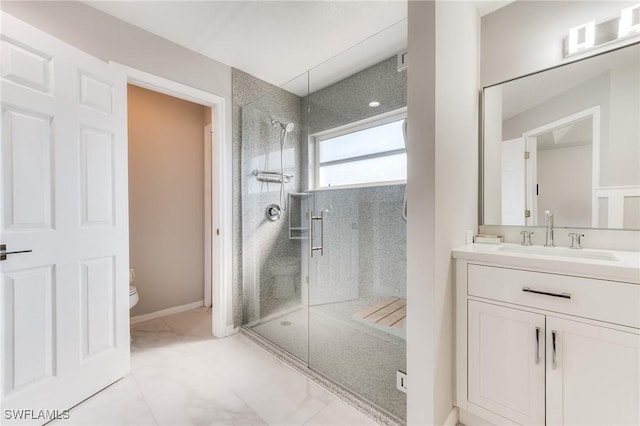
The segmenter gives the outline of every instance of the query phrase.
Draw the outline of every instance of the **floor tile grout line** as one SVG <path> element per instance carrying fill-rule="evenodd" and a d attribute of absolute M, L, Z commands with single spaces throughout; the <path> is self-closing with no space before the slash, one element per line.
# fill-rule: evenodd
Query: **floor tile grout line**
<path fill-rule="evenodd" d="M 223 377 L 219 375 L 207 361 L 205 357 L 204 357 L 192 348 L 197 358 L 201 360 L 206 367 L 210 372 L 213 375 L 221 381 L 224 385 L 228 387 L 229 391 L 241 401 L 258 417 L 263 420 L 265 424 L 270 425 L 270 423 L 253 408 L 251 404 L 238 394 L 229 382 Z"/>
<path fill-rule="evenodd" d="M 320 390 L 325 393 L 332 398 L 332 401 L 328 403 L 323 407 L 319 409 L 319 410 L 303 423 L 303 425 L 309 422 L 313 418 L 326 408 L 333 402 L 340 399 L 338 397 L 330 392 L 307 377 L 302 373 L 279 358 L 270 352 L 242 334 L 238 333 L 239 336 L 266 355 L 271 359 L 277 361 L 280 365 L 293 372 L 299 377 L 305 380 L 307 384 L 311 384 L 315 386 Z"/>
<path fill-rule="evenodd" d="M 145 405 L 149 411 L 155 423 L 155 425 L 160 425 L 155 414 L 154 413 L 144 392 L 143 392 L 133 371 L 130 371 L 129 375 L 130 374 L 138 390 L 144 401 Z"/>

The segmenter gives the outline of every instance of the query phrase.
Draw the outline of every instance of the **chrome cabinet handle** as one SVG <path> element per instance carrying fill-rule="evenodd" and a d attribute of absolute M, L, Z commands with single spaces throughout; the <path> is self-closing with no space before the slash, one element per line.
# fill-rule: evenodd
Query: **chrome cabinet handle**
<path fill-rule="evenodd" d="M 320 251 L 320 255 L 323 256 L 324 236 L 324 210 L 322 210 L 320 216 L 314 216 L 313 211 L 309 211 L 309 245 L 310 257 L 313 258 L 315 251 Z M 320 246 L 314 246 L 315 241 L 314 234 L 314 221 L 320 220 L 321 231 L 320 238 Z"/>
<path fill-rule="evenodd" d="M 536 290 L 534 290 L 528 287 L 523 287 L 521 291 L 526 292 L 537 294 L 550 296 L 568 299 L 571 299 L 571 294 L 567 293 L 555 293 L 547 292 Z"/>
<path fill-rule="evenodd" d="M 556 331 L 552 331 L 552 368 L 555 369 L 557 368 L 557 364 L 556 355 L 557 351 L 556 350 L 556 337 L 557 333 Z"/>
<path fill-rule="evenodd" d="M 535 332 L 536 330 L 536 347 L 535 364 L 539 364 L 540 362 L 540 327 L 536 327 Z"/>
<path fill-rule="evenodd" d="M 3 261 L 7 259 L 7 255 L 13 254 L 26 253 L 32 252 L 32 250 L 22 250 L 9 252 L 5 251 L 7 250 L 6 244 L 1 244 L 0 247 L 0 261 Z"/>

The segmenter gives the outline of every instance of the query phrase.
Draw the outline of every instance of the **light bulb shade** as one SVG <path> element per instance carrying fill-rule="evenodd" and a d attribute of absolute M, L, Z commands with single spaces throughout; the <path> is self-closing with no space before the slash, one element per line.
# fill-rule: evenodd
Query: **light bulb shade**
<path fill-rule="evenodd" d="M 621 11 L 621 15 L 619 23 L 619 32 L 618 36 L 619 38 L 638 33 L 640 33 L 640 4 L 638 4 L 633 6 L 626 8 Z"/>
<path fill-rule="evenodd" d="M 573 28 L 569 31 L 569 45 L 568 50 L 569 54 L 572 54 L 582 50 L 588 49 L 594 46 L 595 40 L 595 20 L 590 22 Z"/>

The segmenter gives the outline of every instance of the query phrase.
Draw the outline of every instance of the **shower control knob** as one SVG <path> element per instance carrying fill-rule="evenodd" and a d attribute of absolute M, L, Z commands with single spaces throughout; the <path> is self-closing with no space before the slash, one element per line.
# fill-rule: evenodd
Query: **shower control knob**
<path fill-rule="evenodd" d="M 277 204 L 270 204 L 266 209 L 265 213 L 267 218 L 271 221 L 276 221 L 280 219 L 282 214 L 282 210 L 280 206 Z"/>

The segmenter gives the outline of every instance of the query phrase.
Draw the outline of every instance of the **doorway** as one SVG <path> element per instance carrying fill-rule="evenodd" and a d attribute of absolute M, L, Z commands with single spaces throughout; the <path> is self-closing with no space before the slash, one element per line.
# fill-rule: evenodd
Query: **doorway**
<path fill-rule="evenodd" d="M 205 271 L 210 269 L 211 257 L 205 258 L 205 242 L 210 242 L 210 217 L 205 220 L 205 198 L 211 199 L 210 168 L 205 172 L 206 152 L 212 152 L 205 144 L 211 142 L 211 137 L 205 137 L 211 126 L 211 108 L 130 84 L 127 89 L 128 119 L 129 225 L 131 284 L 140 297 L 131 312 L 134 320 L 147 319 L 203 306 L 211 307 L 211 278 Z"/>
<path fill-rule="evenodd" d="M 233 323 L 231 282 L 232 260 L 231 252 L 232 248 L 231 175 L 232 152 L 231 139 L 227 138 L 225 130 L 229 125 L 225 112 L 226 101 L 223 97 L 110 61 L 111 65 L 125 73 L 129 84 L 183 100 L 195 103 L 210 108 L 211 116 L 211 150 L 205 154 L 210 160 L 205 166 L 206 185 L 211 185 L 210 196 L 207 200 L 205 191 L 205 215 L 211 228 L 210 241 L 205 241 L 205 254 L 210 260 L 210 282 L 206 284 L 211 290 L 211 296 L 213 312 L 212 319 L 212 328 L 214 337 L 223 337 L 236 333 Z"/>

